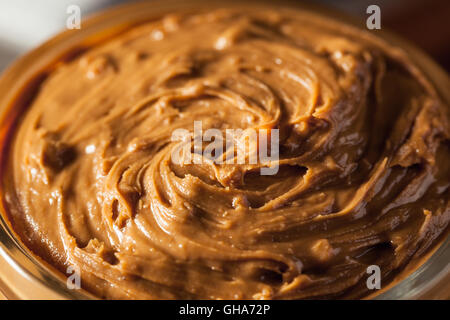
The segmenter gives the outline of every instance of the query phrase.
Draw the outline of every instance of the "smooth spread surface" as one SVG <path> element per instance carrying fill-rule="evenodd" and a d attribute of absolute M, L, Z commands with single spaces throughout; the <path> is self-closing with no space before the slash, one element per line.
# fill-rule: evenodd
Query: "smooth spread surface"
<path fill-rule="evenodd" d="M 399 50 L 388 46 L 363 33 L 307 13 L 290 10 L 229 10 L 171 15 L 133 29 L 57 68 L 47 79 L 20 124 L 12 145 L 9 167 L 10 183 L 6 195 L 14 228 L 32 250 L 64 272 L 69 265 L 80 267 L 83 286 L 102 298 L 265 298 L 272 299 L 347 297 L 359 297 L 366 294 L 367 265 L 377 264 L 385 279 L 405 266 L 412 256 L 419 256 L 446 230 L 450 216 L 449 190 L 450 162 L 448 105 L 441 101 L 430 84 Z M 169 158 L 176 143 L 169 140 L 175 128 L 192 129 L 194 120 L 203 120 L 203 128 L 280 128 L 280 170 L 275 176 L 260 176 L 257 165 L 216 165 L 209 162 L 199 165 L 175 165 Z"/>

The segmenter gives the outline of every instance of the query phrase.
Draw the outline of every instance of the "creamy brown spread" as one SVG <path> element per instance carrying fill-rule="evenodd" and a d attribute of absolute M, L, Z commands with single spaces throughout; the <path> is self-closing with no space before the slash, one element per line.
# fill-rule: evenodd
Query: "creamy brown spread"
<path fill-rule="evenodd" d="M 13 226 L 28 247 L 63 272 L 72 264 L 81 270 L 82 286 L 102 298 L 300 299 L 304 298 L 361 297 L 367 294 L 368 265 L 380 266 L 383 285 L 413 258 L 422 255 L 447 229 L 450 216 L 450 155 L 449 108 L 423 74 L 402 51 L 365 32 L 300 10 L 256 9 L 222 9 L 174 14 L 140 25 L 93 48 L 72 61 L 60 64 L 42 84 L 38 94 L 20 121 L 11 148 L 6 196 Z M 203 129 L 256 128 L 279 129 L 279 171 L 274 175 L 260 176 L 260 164 L 174 164 L 170 154 L 177 144 L 170 137 L 176 128 L 192 130 L 194 121 L 202 121 Z"/>

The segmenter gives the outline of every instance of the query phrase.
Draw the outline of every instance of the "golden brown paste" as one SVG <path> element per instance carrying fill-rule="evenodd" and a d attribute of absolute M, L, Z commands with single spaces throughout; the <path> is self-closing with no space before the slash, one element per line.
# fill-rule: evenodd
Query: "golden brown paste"
<path fill-rule="evenodd" d="M 422 255 L 447 228 L 450 217 L 450 184 L 449 108 L 421 72 L 408 59 L 405 53 L 362 31 L 299 10 L 255 9 L 225 9 L 170 15 L 136 27 L 60 66 L 46 79 L 18 127 L 12 143 L 8 173 L 11 181 L 6 194 L 12 223 L 23 240 L 33 251 L 63 271 L 71 264 L 80 268 L 83 286 L 102 298 L 173 298 L 278 299 L 360 297 L 368 293 L 366 286 L 368 265 L 379 265 L 384 281 L 407 265 L 411 258 Z M 274 175 L 260 176 L 260 164 L 174 164 L 170 156 L 177 143 L 170 139 L 177 128 L 192 130 L 194 121 L 202 121 L 203 128 L 279 129 L 280 147 L 279 171 Z"/>

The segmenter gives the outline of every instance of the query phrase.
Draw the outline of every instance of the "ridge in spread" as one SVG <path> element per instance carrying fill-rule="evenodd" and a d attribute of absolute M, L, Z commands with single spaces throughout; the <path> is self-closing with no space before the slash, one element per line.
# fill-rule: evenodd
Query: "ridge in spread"
<path fill-rule="evenodd" d="M 12 143 L 8 171 L 10 178 L 6 193 L 11 221 L 17 233 L 34 252 L 64 272 L 69 264 L 80 268 L 83 286 L 101 298 L 165 298 L 287 299 L 366 296 L 367 266 L 378 265 L 384 281 L 406 266 L 411 258 L 421 256 L 447 228 L 450 217 L 449 186 L 450 180 L 449 108 L 422 74 L 401 51 L 365 33 L 309 13 L 279 9 L 222 9 L 205 12 L 169 15 L 134 28 L 57 67 L 44 82 L 20 123 Z M 201 164 L 174 164 L 169 157 L 178 143 L 171 141 L 172 132 L 180 127 L 192 131 L 194 121 L 202 121 L 203 129 L 260 128 L 279 129 L 279 170 L 274 176 L 260 176 L 258 164 L 218 164 L 206 161 Z"/>

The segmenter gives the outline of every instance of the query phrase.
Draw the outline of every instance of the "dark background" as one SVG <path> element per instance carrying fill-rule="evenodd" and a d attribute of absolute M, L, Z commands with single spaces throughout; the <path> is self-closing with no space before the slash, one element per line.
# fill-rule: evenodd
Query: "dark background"
<path fill-rule="evenodd" d="M 381 10 L 381 29 L 385 28 L 396 33 L 421 48 L 431 56 L 442 66 L 449 72 L 450 70 L 450 0 L 385 0 L 381 1 L 371 0 L 320 0 L 312 2 L 322 3 L 357 17 L 363 16 L 368 5 L 375 4 L 379 5 Z"/>

